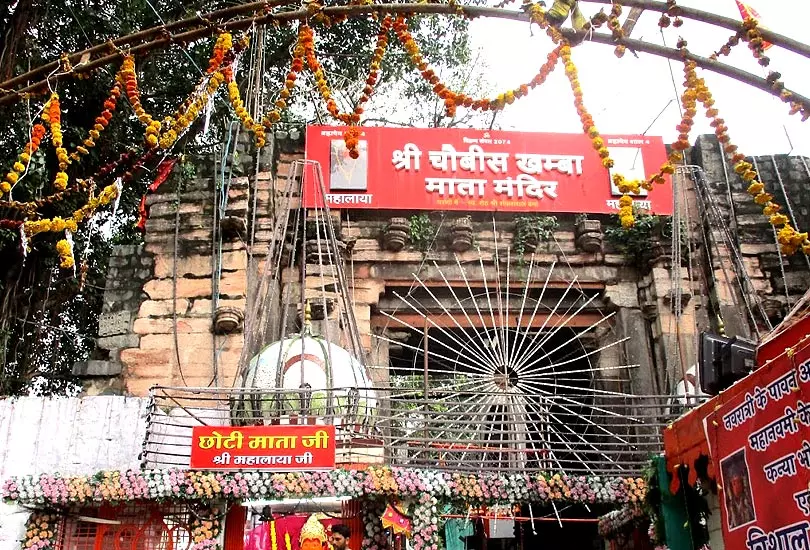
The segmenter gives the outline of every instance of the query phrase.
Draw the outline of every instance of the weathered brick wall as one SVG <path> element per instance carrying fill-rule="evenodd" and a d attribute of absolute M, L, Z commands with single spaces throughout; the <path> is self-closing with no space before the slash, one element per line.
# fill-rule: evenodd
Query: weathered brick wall
<path fill-rule="evenodd" d="M 692 151 L 692 162 L 702 167 L 706 185 L 718 207 L 722 224 L 712 218 L 705 226 L 710 239 L 709 250 L 712 260 L 710 283 L 729 333 L 756 338 L 756 332 L 747 320 L 749 306 L 758 318 L 758 330 L 766 331 L 768 327 L 763 317 L 768 316 L 772 324 L 778 322 L 810 286 L 810 261 L 800 252 L 790 257 L 780 255 L 773 230 L 759 205 L 755 204 L 746 191 L 747 185 L 726 162 L 725 168 L 719 145 L 714 136 L 700 136 Z M 810 226 L 810 160 L 799 156 L 769 155 L 748 159 L 757 167 L 767 192 L 773 194 L 785 213 L 790 214 L 786 205 L 790 204 L 797 229 L 807 231 Z M 738 256 L 725 246 L 726 236 L 724 227 L 739 250 Z M 743 293 L 747 295 L 749 304 L 745 304 Z"/>
<path fill-rule="evenodd" d="M 109 362 L 84 367 L 100 381 L 90 389 L 117 387 L 131 394 L 144 395 L 151 385 L 230 386 L 235 376 L 244 340 L 242 332 L 220 335 L 213 333 L 215 290 L 219 306 L 234 308 L 247 314 L 262 273 L 282 192 L 293 161 L 301 157 L 300 149 L 276 149 L 272 169 L 253 173 L 252 157 L 240 154 L 242 175 L 229 177 L 225 216 L 239 220 L 246 228 L 241 238 L 222 239 L 221 254 L 217 253 L 220 231 L 214 225 L 216 179 L 210 169 L 179 192 L 169 183 L 147 199 L 151 209 L 143 248 L 121 247 L 114 253 L 104 309 L 109 328 L 98 345 L 110 351 Z M 673 359 L 680 354 L 687 365 L 694 363 L 695 330 L 710 325 L 708 289 L 715 293 L 728 321 L 730 334 L 745 334 L 744 321 L 731 297 L 734 288 L 707 284 L 696 271 L 690 276 L 684 264 L 678 281 L 674 280 L 670 258 L 666 253 L 641 272 L 605 242 L 597 253 L 584 253 L 576 244 L 573 215 L 558 215 L 560 226 L 553 243 L 539 245 L 534 276 L 541 283 L 552 261 L 557 263 L 555 279 L 603 285 L 604 294 L 596 304 L 596 310 L 617 313 L 603 339 L 630 337 L 631 342 L 611 350 L 611 361 L 641 365 L 634 373 L 633 390 L 640 393 L 666 392 L 683 374 Z M 355 316 L 371 365 L 388 365 L 387 347 L 372 337 L 380 310 L 390 306 L 389 287 L 412 283 L 415 271 L 424 279 L 442 280 L 432 263 L 438 263 L 448 278 L 459 278 L 452 242 L 451 226 L 463 213 L 431 213 L 433 223 L 441 229 L 434 248 L 426 255 L 409 243 L 397 253 L 385 249 L 382 236 L 391 217 L 409 217 L 409 212 L 354 210 L 340 213 L 340 239 L 347 244 L 346 267 Z M 703 136 L 692 151 L 692 162 L 702 166 L 705 179 L 742 250 L 738 264 L 746 269 L 756 296 L 782 306 L 785 298 L 778 255 L 766 221 L 752 205 L 741 181 L 729 170 L 731 198 L 729 202 L 717 143 Z M 471 226 L 477 249 L 458 254 L 461 263 L 470 266 L 483 256 L 487 279 L 494 280 L 495 239 L 502 262 L 513 243 L 514 216 L 498 215 L 494 224 L 489 213 L 474 214 Z M 800 224 L 808 222 L 804 191 L 792 192 L 804 182 L 798 161 L 775 157 Z M 789 292 L 794 298 L 810 281 L 803 257 L 784 259 Z M 724 267 L 737 277 L 733 255 L 718 255 L 711 247 L 714 278 L 721 281 Z M 673 284 L 681 286 L 683 313 L 679 324 L 675 320 L 672 301 Z M 298 269 L 284 273 L 284 284 L 297 286 Z M 308 296 L 317 295 L 318 275 L 307 281 Z M 699 225 L 692 226 L 694 241 L 701 255 Z M 472 280 L 481 280 L 480 267 L 466 272 Z M 720 227 L 707 227 L 711 238 L 720 239 Z M 695 189 L 695 182 L 682 178 L 689 191 Z M 697 256 L 693 268 L 704 269 Z M 763 178 L 769 175 L 760 162 Z"/>

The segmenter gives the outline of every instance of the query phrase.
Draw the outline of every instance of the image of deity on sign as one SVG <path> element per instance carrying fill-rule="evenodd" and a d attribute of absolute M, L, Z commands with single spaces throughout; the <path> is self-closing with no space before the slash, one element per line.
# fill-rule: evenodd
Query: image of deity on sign
<path fill-rule="evenodd" d="M 360 140 L 358 144 L 359 157 L 355 160 L 351 157 L 343 139 L 330 141 L 330 169 L 329 192 L 342 191 L 365 192 L 368 187 L 368 141 Z"/>
<path fill-rule="evenodd" d="M 753 499 L 749 471 L 745 455 L 745 447 L 720 461 L 727 517 L 728 531 L 733 530 L 756 520 L 756 516 Z"/>

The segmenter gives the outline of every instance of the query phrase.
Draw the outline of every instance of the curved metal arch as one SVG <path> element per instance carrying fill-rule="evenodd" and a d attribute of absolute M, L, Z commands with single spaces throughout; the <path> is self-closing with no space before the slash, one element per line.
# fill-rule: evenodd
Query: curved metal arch
<path fill-rule="evenodd" d="M 176 39 L 168 33 L 176 30 L 183 31 L 195 26 L 204 28 L 211 32 L 228 17 L 251 13 L 266 12 L 273 8 L 292 4 L 292 0 L 268 0 L 260 2 L 252 2 L 238 5 L 144 30 L 68 55 L 69 62 L 73 65 L 79 64 L 83 57 L 123 47 L 133 47 L 143 40 L 152 39 L 157 36 L 169 34 L 169 41 Z M 743 29 L 740 21 L 697 9 L 679 6 L 681 17 L 704 22 L 736 32 Z M 7 93 L 0 96 L 0 104 L 7 103 L 6 95 L 10 93 L 15 98 L 13 88 L 59 69 L 59 62 L 54 61 L 1 83 L 0 89 Z M 759 28 L 765 40 L 810 59 L 810 46 L 765 28 Z M 463 8 L 465 15 L 510 18 L 508 14 L 519 15 L 519 12 L 496 8 L 484 8 L 471 6 Z M 669 7 L 666 3 L 652 0 L 623 0 L 624 5 L 665 13 Z M 595 3 L 611 4 L 613 0 L 588 0 Z M 457 13 L 457 6 L 447 6 L 447 13 Z M 148 44 L 163 45 L 160 41 L 151 40 Z M 22 89 L 16 92 L 23 93 Z"/>
<path fill-rule="evenodd" d="M 528 22 L 528 14 L 496 8 L 439 4 L 373 4 L 369 5 L 331 6 L 323 8 L 323 14 L 331 16 L 355 16 L 375 13 L 457 15 L 461 12 L 468 17 L 489 17 Z M 636 51 L 676 60 L 691 59 L 701 68 L 723 75 L 778 97 L 781 92 L 764 79 L 735 67 L 688 52 L 685 56 L 680 50 L 657 45 L 642 40 L 626 39 L 621 42 Z M 244 30 L 255 24 L 282 23 L 305 19 L 313 14 L 307 10 L 292 11 L 245 18 L 222 23 L 218 28 L 229 30 Z M 212 25 L 209 20 L 207 26 L 175 35 L 166 36 L 135 46 L 128 51 L 133 54 L 144 53 L 158 47 L 165 47 L 174 42 L 185 42 L 204 37 L 212 32 Z M 123 52 L 116 52 L 75 67 L 74 73 L 88 72 L 122 59 Z M 39 90 L 49 83 L 47 79 L 11 92 L 0 85 L 6 93 L 0 96 L 0 105 L 13 102 L 23 94 Z M 615 46 L 614 36 L 603 33 L 590 33 L 588 37 L 590 42 Z M 659 2 L 647 2 L 643 0 L 624 0 L 627 4 L 659 9 L 666 5 Z M 792 99 L 810 109 L 810 99 L 791 90 L 783 88 L 792 94 Z M 572 30 L 566 29 L 562 32 L 568 39 L 575 39 L 579 36 Z M 51 77 L 57 80 L 69 77 L 73 73 L 59 73 Z M 720 21 L 725 20 L 724 25 L 731 26 L 730 19 L 713 16 Z M 780 35 L 777 40 L 784 43 L 787 38 Z M 205 18 L 198 17 L 188 21 L 194 22 Z M 242 8 L 256 4 L 245 4 Z M 287 3 L 279 1 L 278 6 Z M 606 3 L 610 0 L 597 0 Z M 703 13 L 698 10 L 689 11 Z"/>
<path fill-rule="evenodd" d="M 471 6 L 462 7 L 443 4 L 386 4 L 335 6 L 323 8 L 322 13 L 329 16 L 354 16 L 378 13 L 407 14 L 420 13 L 452 16 L 458 15 L 460 10 L 468 17 L 489 17 L 528 22 L 528 15 L 522 12 Z M 636 51 L 676 60 L 691 59 L 701 68 L 729 77 L 778 97 L 782 90 L 775 89 L 767 80 L 729 65 L 688 52 L 685 56 L 681 51 L 640 40 L 627 39 L 621 42 Z M 309 10 L 297 10 L 240 19 L 222 23 L 218 28 L 231 31 L 244 30 L 255 24 L 283 23 L 306 19 L 312 15 Z M 128 51 L 134 55 L 142 54 L 158 47 L 165 47 L 174 42 L 186 42 L 206 36 L 213 31 L 207 26 L 168 37 L 164 37 L 133 47 Z M 117 51 L 74 68 L 73 72 L 88 72 L 122 59 L 124 53 Z M 0 97 L 0 105 L 16 101 L 21 94 L 33 92 L 46 86 L 48 81 L 44 80 L 15 91 L 8 91 Z M 593 32 L 589 34 L 588 41 L 613 46 L 617 43 L 610 34 Z M 792 99 L 810 110 L 810 99 L 789 89 L 783 89 L 792 94 Z M 562 32 L 569 40 L 579 37 L 573 30 L 566 29 Z M 56 80 L 69 77 L 72 73 L 60 73 L 51 78 Z M 647 6 L 647 2 L 640 0 L 630 0 L 630 3 Z M 657 6 L 661 2 L 651 2 Z"/>

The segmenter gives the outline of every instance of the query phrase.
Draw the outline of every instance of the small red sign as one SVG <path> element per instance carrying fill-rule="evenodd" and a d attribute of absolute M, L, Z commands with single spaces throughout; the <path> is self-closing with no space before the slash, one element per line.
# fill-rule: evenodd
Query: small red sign
<path fill-rule="evenodd" d="M 614 213 L 618 211 L 621 194 L 612 181 L 612 175 L 618 173 L 629 179 L 644 179 L 657 172 L 667 157 L 662 138 L 641 135 L 606 135 L 601 138 L 615 163 L 613 170 L 606 170 L 590 139 L 585 134 L 555 134 L 435 128 L 430 129 L 362 127 L 357 159 L 351 158 L 343 140 L 344 127 L 311 126 L 307 128 L 306 155 L 310 163 L 305 171 L 304 205 L 309 208 L 326 205 L 336 209 L 376 209 L 586 213 Z M 668 215 L 673 213 L 671 180 L 667 177 L 665 183 L 657 186 L 649 195 L 644 190 L 635 198 L 637 206 L 657 214 Z M 319 167 L 323 177 L 323 190 L 314 170 Z"/>
<path fill-rule="evenodd" d="M 226 426 L 197 426 L 193 428 L 190 467 L 194 469 L 220 470 L 243 469 L 261 469 L 291 471 L 300 470 L 326 470 L 335 468 L 336 452 L 335 427 L 331 425 L 270 425 L 266 426 L 234 427 Z"/>

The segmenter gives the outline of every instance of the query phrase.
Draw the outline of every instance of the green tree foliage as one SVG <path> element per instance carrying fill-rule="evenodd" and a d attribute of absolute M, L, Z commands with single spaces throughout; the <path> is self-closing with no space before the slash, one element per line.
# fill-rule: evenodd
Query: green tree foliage
<path fill-rule="evenodd" d="M 141 235 L 133 229 L 139 202 L 151 180 L 148 170 L 126 186 L 115 217 L 108 208 L 74 235 L 77 271 L 59 269 L 53 243 L 64 235 L 37 236 L 24 259 L 19 233 L 0 228 L 0 394 L 9 395 L 37 392 L 47 394 L 75 391 L 76 385 L 70 374 L 73 362 L 86 359 L 94 349 L 109 254 L 113 243 L 137 243 Z M 14 0 L 0 10 L 0 81 L 58 59 L 61 54 L 78 51 L 147 28 L 234 5 L 234 0 Z M 208 37 L 185 44 L 175 44 L 138 58 L 137 67 L 143 106 L 158 119 L 171 113 L 194 88 L 207 64 L 214 38 Z M 350 110 L 363 86 L 379 22 L 363 16 L 327 28 L 316 27 L 318 52 L 341 109 Z M 262 105 L 272 104 L 288 70 L 296 32 L 294 25 L 285 27 L 267 26 L 244 54 L 236 82 Z M 93 73 L 90 78 L 65 80 L 51 85 L 61 96 L 64 143 L 69 152 L 85 138 L 108 95 L 118 67 L 111 65 Z M 470 63 L 465 20 L 423 16 L 410 23 L 429 63 L 449 74 L 466 74 Z M 71 180 L 96 174 L 101 167 L 130 151 L 140 155 L 144 130 L 123 96 L 111 123 L 81 163 L 75 163 L 67 170 Z M 0 108 L 0 169 L 4 175 L 28 140 L 31 127 L 45 99 L 37 97 Z M 384 91 L 390 82 L 405 86 L 400 104 L 422 105 L 434 99 L 392 34 L 378 87 Z M 202 121 L 198 121 L 170 154 L 210 155 L 226 138 L 227 122 L 235 119 L 225 94 L 219 93 L 206 136 L 201 136 Z M 33 156 L 29 170 L 13 190 L 13 199 L 24 202 L 49 195 L 57 160 L 46 138 L 40 151 Z M 298 83 L 287 121 L 329 123 L 310 77 Z M 88 199 L 86 191 L 42 208 L 43 216 L 68 216 Z M 260 46 L 263 50 L 262 92 L 257 91 L 255 74 L 247 70 Z M 0 219 L 22 219 L 20 212 L 0 209 Z M 435 125 L 441 122 L 434 116 L 417 118 L 423 124 Z"/>

